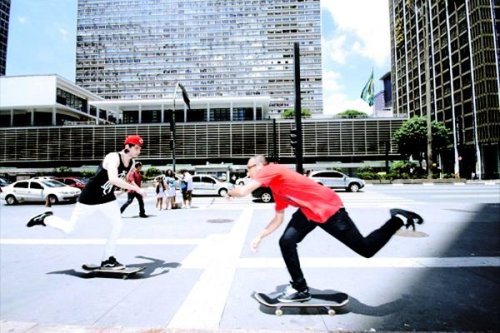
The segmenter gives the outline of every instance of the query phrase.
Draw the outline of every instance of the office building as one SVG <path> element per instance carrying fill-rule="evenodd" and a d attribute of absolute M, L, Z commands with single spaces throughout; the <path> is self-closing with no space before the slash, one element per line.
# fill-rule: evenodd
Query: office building
<path fill-rule="evenodd" d="M 409 116 L 429 116 L 434 120 L 443 122 L 452 134 L 452 143 L 447 151 L 433 157 L 433 161 L 442 161 L 442 166 L 446 172 L 453 172 L 463 177 L 498 178 L 500 169 L 499 145 L 500 139 L 500 83 L 499 66 L 500 3 L 495 0 L 441 0 L 437 1 L 421 0 L 408 1 L 393 0 L 389 2 L 390 23 L 391 27 L 392 87 L 394 114 L 409 114 Z"/>
<path fill-rule="evenodd" d="M 0 76 L 5 75 L 6 71 L 6 67 L 7 47 L 9 26 L 10 8 L 10 0 L 2 0 L 0 3 Z"/>
<path fill-rule="evenodd" d="M 76 63 L 76 84 L 106 99 L 132 99 L 139 100 L 172 98 L 176 83 L 181 82 L 193 98 L 270 96 L 270 116 L 278 116 L 281 111 L 294 107 L 294 71 L 293 42 L 300 42 L 302 108 L 308 109 L 314 114 L 322 113 L 321 31 L 319 0 L 123 0 L 116 1 L 102 0 L 78 0 L 78 15 Z"/>

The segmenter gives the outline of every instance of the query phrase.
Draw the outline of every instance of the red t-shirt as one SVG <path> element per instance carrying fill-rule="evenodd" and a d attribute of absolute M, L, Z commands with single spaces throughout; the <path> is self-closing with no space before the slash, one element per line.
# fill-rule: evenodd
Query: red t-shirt
<path fill-rule="evenodd" d="M 138 170 L 134 170 L 134 171 L 130 173 L 128 177 L 129 181 L 129 182 L 133 182 L 139 187 L 141 187 L 141 175 L 139 171 Z M 130 190 L 127 191 L 131 193 L 134 192 L 136 191 Z"/>
<path fill-rule="evenodd" d="M 264 186 L 271 188 L 274 198 L 276 211 L 280 211 L 291 205 L 299 208 L 309 220 L 320 223 L 324 223 L 340 209 L 343 205 L 339 196 L 332 190 L 324 186 L 317 183 L 313 180 L 290 169 L 285 166 L 277 164 L 268 164 L 255 174 L 253 178 Z"/>

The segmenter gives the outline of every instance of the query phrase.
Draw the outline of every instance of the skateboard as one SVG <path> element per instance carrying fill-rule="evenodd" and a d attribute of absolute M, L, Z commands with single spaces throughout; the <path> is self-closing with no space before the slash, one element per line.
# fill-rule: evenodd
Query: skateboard
<path fill-rule="evenodd" d="M 90 273 L 95 275 L 106 276 L 120 276 L 124 279 L 126 279 L 130 276 L 135 274 L 145 269 L 145 267 L 127 267 L 123 269 L 118 270 L 108 269 L 103 269 L 98 265 L 89 265 L 85 264 L 81 266 L 83 267 L 82 268 Z"/>
<path fill-rule="evenodd" d="M 328 314 L 332 316 L 336 314 L 336 309 L 339 309 L 346 305 L 349 301 L 348 295 L 343 293 L 327 294 L 311 294 L 311 300 L 300 302 L 280 302 L 278 298 L 280 294 L 276 293 L 270 295 L 263 293 L 254 292 L 253 297 L 261 304 L 271 308 L 275 308 L 275 314 L 280 317 L 283 313 L 282 308 L 292 307 L 290 308 L 323 308 L 327 310 Z"/>

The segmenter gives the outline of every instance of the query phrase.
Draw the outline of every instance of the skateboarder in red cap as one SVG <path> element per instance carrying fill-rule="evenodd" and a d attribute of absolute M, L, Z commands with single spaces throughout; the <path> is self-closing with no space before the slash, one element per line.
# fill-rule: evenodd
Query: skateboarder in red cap
<path fill-rule="evenodd" d="M 131 135 L 126 137 L 124 144 L 124 149 L 118 152 L 112 152 L 106 155 L 97 170 L 95 176 L 91 178 L 83 190 L 69 220 L 53 215 L 53 211 L 48 211 L 31 218 L 27 224 L 27 227 L 40 226 L 48 226 L 56 228 L 68 234 L 73 231 L 77 223 L 86 218 L 90 217 L 95 213 L 100 213 L 102 217 L 109 221 L 112 227 L 111 232 L 106 243 L 103 256 L 101 263 L 101 268 L 110 269 L 121 269 L 126 268 L 115 259 L 115 246 L 123 225 L 119 206 L 114 193 L 115 188 L 119 188 L 127 190 L 132 190 L 144 196 L 145 192 L 139 187 L 126 181 L 128 175 L 134 164 L 134 159 L 140 155 L 143 143 L 143 139 L 138 135 Z"/>

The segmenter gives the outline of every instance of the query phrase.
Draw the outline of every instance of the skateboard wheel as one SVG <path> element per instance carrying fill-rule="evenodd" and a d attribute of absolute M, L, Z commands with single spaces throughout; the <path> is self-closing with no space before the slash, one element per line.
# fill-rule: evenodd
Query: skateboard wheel
<path fill-rule="evenodd" d="M 333 309 L 329 309 L 328 312 L 328 313 L 330 316 L 334 316 L 336 313 L 337 312 Z"/>
<path fill-rule="evenodd" d="M 276 311 L 275 309 L 275 315 L 279 316 L 283 315 L 283 311 L 281 309 L 277 309 Z"/>

